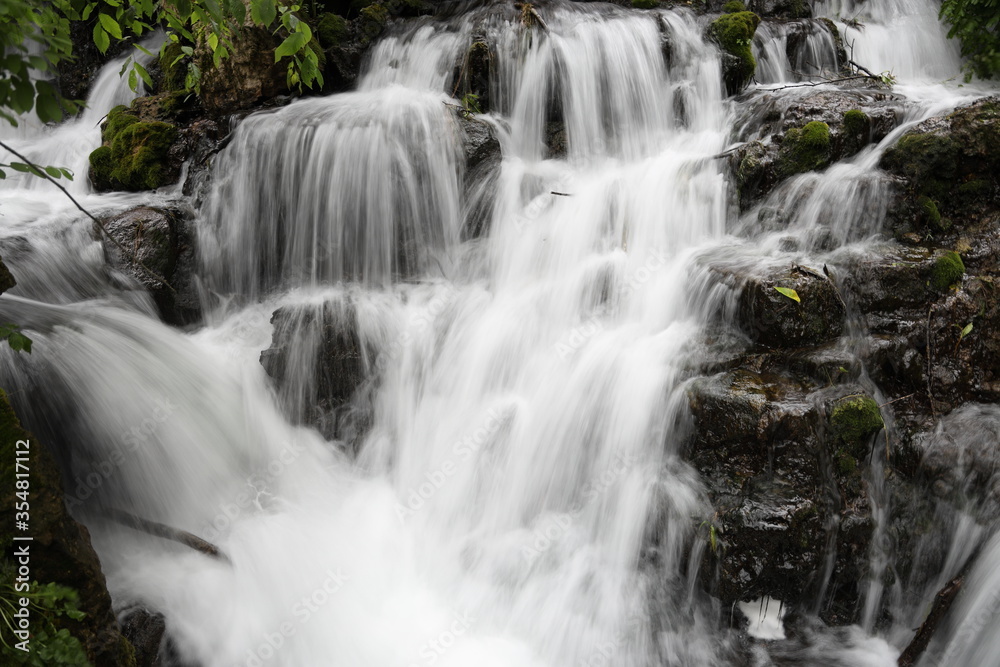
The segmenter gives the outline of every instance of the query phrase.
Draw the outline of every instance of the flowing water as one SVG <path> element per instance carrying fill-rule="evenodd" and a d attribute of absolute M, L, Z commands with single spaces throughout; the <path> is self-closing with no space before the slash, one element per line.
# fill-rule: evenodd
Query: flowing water
<path fill-rule="evenodd" d="M 887 192 L 875 173 L 880 151 L 901 133 L 824 172 L 796 177 L 761 206 L 789 210 L 781 229 L 758 226 L 759 210 L 739 217 L 720 155 L 733 141 L 738 107 L 724 97 L 719 52 L 702 38 L 705 20 L 684 9 L 632 13 L 603 4 L 540 4 L 547 30 L 528 30 L 502 8 L 440 22 L 421 20 L 379 41 L 356 91 L 302 101 L 245 119 L 215 163 L 211 188 L 197 217 L 200 275 L 209 298 L 206 326 L 184 334 L 157 321 L 149 298 L 111 286 L 89 224 L 38 182 L 4 183 L 0 251 L 22 285 L 0 299 L 3 318 L 21 323 L 36 342 L 31 358 L 3 353 L 2 375 L 28 425 L 59 449 L 74 510 L 88 523 L 117 604 L 139 602 L 163 612 L 181 658 L 197 665 L 697 665 L 731 664 L 737 640 L 719 626 L 720 611 L 698 592 L 695 567 L 707 545 L 695 528 L 713 513 L 698 474 L 680 457 L 686 381 L 699 363 L 701 333 L 729 298 L 709 280 L 707 266 L 837 262 L 838 253 L 860 252 L 881 231 Z M 899 77 L 907 125 L 983 94 L 943 83 L 960 67 L 929 2 L 816 5 L 817 15 L 866 21 L 865 30 L 848 29 L 854 59 Z M 890 665 L 922 613 L 921 595 L 871 583 L 861 625 L 755 651 L 755 664 Z M 89 195 L 82 165 L 99 140 L 96 123 L 112 105 L 130 99 L 113 63 L 103 70 L 81 119 L 17 139 L 37 162 L 75 166 L 74 189 L 95 213 L 180 199 L 179 189 L 140 195 Z M 475 32 L 495 46 L 490 115 L 482 118 L 500 138 L 504 155 L 477 196 L 462 156 L 465 127 L 453 109 L 453 74 Z M 316 382 L 316 342 L 330 323 L 355 327 L 364 382 L 348 409 L 356 416 L 319 431 L 297 423 Z M 762 85 L 813 77 L 836 66 L 830 33 L 823 23 L 765 26 L 756 42 Z M 992 614 L 1000 584 L 987 570 L 976 573 L 983 593 L 958 610 L 968 621 L 940 651 L 951 665 L 980 665 L 995 641 Z M 103 521 L 101 507 L 117 507 L 203 535 L 230 555 L 232 566 Z M 283 330 L 293 336 L 283 372 L 292 384 L 276 393 L 257 358 L 270 345 L 275 309 L 294 314 Z M 953 523 L 954 556 L 920 594 L 953 576 L 984 530 L 972 520 Z M 565 119 L 565 155 L 550 155 L 546 124 Z M 886 603 L 896 609 L 897 627 L 875 631 L 873 616 Z M 468 232 L 475 194 L 486 221 L 481 235 Z M 873 472 L 876 518 L 888 511 Z M 874 548 L 873 569 L 882 570 L 893 554 Z M 990 541 L 983 562 L 1000 558 Z M 791 33 L 802 47 L 789 56 Z"/>

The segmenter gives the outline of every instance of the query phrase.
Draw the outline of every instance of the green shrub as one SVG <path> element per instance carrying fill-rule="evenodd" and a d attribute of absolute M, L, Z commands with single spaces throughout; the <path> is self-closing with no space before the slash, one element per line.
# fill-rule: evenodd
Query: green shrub
<path fill-rule="evenodd" d="M 1000 4 L 996 0 L 942 0 L 940 14 L 941 18 L 951 26 L 948 34 L 949 38 L 958 38 L 961 44 L 961 51 L 966 60 L 966 82 L 974 75 L 985 79 L 994 77 L 1000 73 Z"/>

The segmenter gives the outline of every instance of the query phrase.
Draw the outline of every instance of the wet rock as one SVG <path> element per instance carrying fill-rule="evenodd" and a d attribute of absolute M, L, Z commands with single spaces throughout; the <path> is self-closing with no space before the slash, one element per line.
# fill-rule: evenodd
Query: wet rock
<path fill-rule="evenodd" d="M 464 183 L 466 207 L 465 222 L 462 232 L 463 240 L 477 238 L 485 234 L 492 216 L 500 164 L 502 157 L 501 146 L 493 126 L 471 114 L 456 111 L 456 116 L 462 131 L 462 138 L 465 157 L 465 168 Z"/>
<path fill-rule="evenodd" d="M 767 195 L 780 182 L 789 176 L 813 169 L 819 169 L 856 153 L 868 144 L 880 141 L 897 126 L 902 113 L 902 99 L 881 90 L 867 89 L 813 92 L 796 95 L 765 93 L 752 93 L 737 123 L 738 135 L 745 142 L 730 155 L 729 162 L 738 192 L 741 209 L 746 210 Z M 807 141 L 814 133 L 819 141 Z"/>
<path fill-rule="evenodd" d="M 281 307 L 275 311 L 271 319 L 274 329 L 271 347 L 261 353 L 260 362 L 276 386 L 282 403 L 289 415 L 300 422 L 313 424 L 328 438 L 341 437 L 349 440 L 350 435 L 344 433 L 352 427 L 351 399 L 366 379 L 371 355 L 359 336 L 355 308 L 347 301 L 339 300 L 316 305 L 312 304 Z"/>
<path fill-rule="evenodd" d="M 1000 515 L 1000 446 L 1000 409 L 997 405 L 970 403 L 959 408 L 941 419 L 934 429 L 917 437 L 917 446 L 923 453 L 921 464 L 922 474 L 926 476 L 927 486 L 936 497 L 975 512 L 981 521 L 992 522 Z"/>
<path fill-rule="evenodd" d="M 157 660 L 164 640 L 165 628 L 165 620 L 162 614 L 150 611 L 140 606 L 126 611 L 122 616 L 121 621 L 122 633 L 131 643 L 135 650 L 135 667 L 153 667 L 159 664 Z"/>
<path fill-rule="evenodd" d="M 68 514 L 65 503 L 63 487 L 57 463 L 45 445 L 22 427 L 5 393 L 0 389 L 0 446 L 3 456 L 3 484 L 0 488 L 0 516 L 7 526 L 14 526 L 14 512 L 16 503 L 14 478 L 15 442 L 29 441 L 28 451 L 18 450 L 17 456 L 26 453 L 31 474 L 31 578 L 44 585 L 53 583 L 73 590 L 78 597 L 78 608 L 86 615 L 77 620 L 66 615 L 49 617 L 56 629 L 65 629 L 80 642 L 91 664 L 125 667 L 132 664 L 132 647 L 122 635 L 112 611 L 111 601 L 98 557 L 92 547 L 88 530 Z M 14 552 L 9 529 L 0 540 L 3 544 L 2 565 L 12 571 L 15 566 L 8 555 Z M 32 615 L 34 632 L 41 630 L 44 616 L 36 612 Z"/>
<path fill-rule="evenodd" d="M 974 231 L 993 221 L 1000 204 L 1000 157 L 992 147 L 1000 143 L 1000 98 L 991 97 L 959 109 L 946 116 L 928 119 L 909 131 L 882 156 L 881 166 L 899 179 L 899 203 L 892 208 L 894 214 L 891 218 L 894 232 L 900 237 L 910 232 L 947 232 L 954 223 L 958 231 Z"/>
<path fill-rule="evenodd" d="M 3 262 L 0 258 L 0 294 L 16 286 L 16 281 L 5 264 Z"/>
<path fill-rule="evenodd" d="M 809 3 L 804 0 L 750 0 L 747 4 L 749 9 L 754 12 L 763 17 L 776 18 L 807 18 L 812 15 L 812 9 Z"/>
<path fill-rule="evenodd" d="M 769 595 L 791 605 L 810 598 L 830 575 L 835 604 L 849 607 L 858 592 L 851 584 L 863 569 L 872 527 L 860 472 L 864 464 L 841 451 L 838 439 L 825 436 L 823 404 L 853 390 L 847 386 L 836 388 L 829 399 L 821 392 L 788 376 L 739 369 L 694 381 L 687 392 L 693 425 L 687 455 L 705 482 L 715 514 L 712 520 L 716 544 L 709 550 L 702 571 L 702 582 L 724 605 Z M 826 554 L 836 547 L 837 552 L 832 571 L 826 572 Z"/>
<path fill-rule="evenodd" d="M 486 164 L 491 167 L 496 167 L 501 158 L 501 146 L 493 127 L 485 121 L 477 118 L 473 114 L 457 112 L 456 116 L 462 131 L 462 141 L 466 162 L 465 166 L 467 171 L 471 172 L 481 165 Z"/>
<path fill-rule="evenodd" d="M 188 324 L 199 316 L 199 302 L 193 281 L 195 259 L 192 235 L 178 212 L 159 208 L 140 206 L 102 220 L 104 227 L 117 244 L 111 241 L 95 227 L 95 232 L 101 239 L 109 268 L 122 273 L 149 290 L 165 321 L 172 324 Z M 161 278 L 170 283 L 169 288 Z"/>
<path fill-rule="evenodd" d="M 747 277 L 741 288 L 736 316 L 738 325 L 755 343 L 780 348 L 814 345 L 840 337 L 845 309 L 836 287 L 828 278 L 813 270 L 800 267 Z M 793 290 L 798 301 L 778 290 Z"/>

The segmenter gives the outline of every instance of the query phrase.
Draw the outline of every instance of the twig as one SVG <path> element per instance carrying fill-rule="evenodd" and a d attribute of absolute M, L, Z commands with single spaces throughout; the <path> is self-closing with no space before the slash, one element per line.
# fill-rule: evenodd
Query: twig
<path fill-rule="evenodd" d="M 798 87 L 811 87 L 854 80 L 876 80 L 881 81 L 880 77 L 865 75 L 853 75 L 855 76 L 842 77 L 834 79 L 826 79 L 814 82 L 808 82 L 789 84 L 774 88 L 767 88 L 768 91 L 774 91 Z"/>
<path fill-rule="evenodd" d="M 102 222 L 82 206 L 63 186 L 45 172 L 43 168 L 33 163 L 26 157 L 5 143 L 0 140 L 0 147 L 8 151 L 31 168 L 34 174 L 47 180 L 57 187 L 77 208 L 94 222 L 105 236 L 122 252 L 124 257 L 128 257 L 128 251 L 123 244 L 113 237 Z M 136 257 L 135 264 L 156 280 L 160 282 L 172 293 L 177 293 L 166 279 L 146 266 L 143 262 Z"/>
<path fill-rule="evenodd" d="M 881 77 L 875 74 L 866 68 L 857 63 L 852 59 L 848 59 L 848 63 L 856 68 L 860 71 L 865 73 L 872 78 L 881 80 Z"/>
<path fill-rule="evenodd" d="M 114 508 L 110 508 L 104 511 L 106 516 L 117 523 L 152 535 L 178 542 L 193 549 L 217 559 L 232 564 L 228 556 L 215 545 L 191 533 L 133 515 L 125 511 Z"/>
<path fill-rule="evenodd" d="M 911 397 L 917 393 L 915 391 L 914 393 L 891 400 L 878 406 L 880 408 Z"/>

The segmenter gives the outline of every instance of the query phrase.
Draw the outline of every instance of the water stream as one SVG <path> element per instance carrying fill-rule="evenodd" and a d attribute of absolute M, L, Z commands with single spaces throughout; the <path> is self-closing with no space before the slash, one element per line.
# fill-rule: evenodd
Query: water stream
<path fill-rule="evenodd" d="M 724 96 L 719 50 L 702 38 L 705 20 L 687 10 L 623 11 L 609 5 L 554 2 L 540 6 L 549 30 L 530 34 L 501 11 L 485 19 L 486 39 L 497 47 L 489 122 L 500 137 L 504 157 L 491 178 L 484 235 L 465 235 L 470 207 L 451 77 L 474 31 L 470 18 L 417 22 L 381 39 L 355 92 L 303 100 L 245 119 L 215 163 L 212 186 L 197 217 L 200 276 L 211 299 L 205 327 L 184 333 L 160 323 L 148 297 L 112 286 L 89 223 L 39 182 L 0 183 L 0 251 L 21 285 L 0 300 L 3 319 L 22 323 L 36 342 L 31 358 L 0 353 L 0 374 L 29 426 L 57 447 L 118 604 L 139 601 L 162 612 L 183 660 L 205 666 L 434 665 L 736 665 L 738 643 L 696 581 L 694 567 L 707 545 L 694 532 L 713 513 L 698 473 L 680 457 L 686 381 L 698 362 L 700 336 L 727 299 L 706 276 L 709 265 L 836 264 L 845 253 L 860 252 L 882 231 L 886 194 L 875 173 L 880 152 L 903 131 L 820 174 L 797 176 L 761 205 L 793 210 L 782 229 L 760 229 L 757 209 L 740 218 L 720 154 L 731 145 L 738 104 Z M 945 82 L 961 65 L 930 0 L 816 4 L 816 15 L 865 21 L 864 31 L 844 26 L 856 59 L 876 71 L 892 70 L 905 101 L 905 126 L 984 94 Z M 919 598 L 871 585 L 862 624 L 755 651 L 755 665 L 892 665 L 921 611 Z M 294 419 L 316 378 L 308 314 L 321 312 L 355 325 L 368 382 L 352 404 L 361 426 L 322 434 Z M 142 203 L 184 202 L 178 188 L 146 194 L 91 194 L 83 177 L 87 153 L 99 143 L 98 121 L 111 106 L 131 99 L 112 62 L 101 72 L 81 119 L 16 139 L 40 163 L 74 166 L 74 192 L 96 213 Z M 762 87 L 813 77 L 837 64 L 830 34 L 822 24 L 767 27 L 756 42 Z M 985 568 L 975 575 L 983 593 L 961 607 L 945 665 L 984 665 L 997 640 L 993 617 L 966 635 L 1000 592 L 1000 580 Z M 232 567 L 103 521 L 94 508 L 116 506 L 203 535 L 230 555 Z M 258 358 L 272 340 L 271 313 L 282 307 L 298 314 L 299 350 L 286 361 L 296 388 L 276 394 Z M 565 120 L 566 154 L 550 157 L 545 126 L 558 111 Z M 953 530 L 958 550 L 985 538 L 980 525 L 969 521 Z M 885 597 L 896 608 L 897 627 L 877 630 L 872 618 Z M 788 56 L 786 39 L 793 29 L 805 35 L 798 61 Z M 93 485 L 88 475 L 110 460 L 112 472 Z M 957 555 L 925 590 L 961 567 Z M 996 563 L 994 539 L 982 561 Z M 892 554 L 872 553 L 876 567 Z"/>

